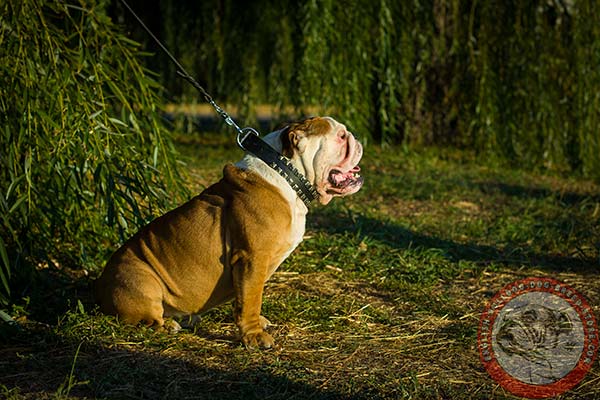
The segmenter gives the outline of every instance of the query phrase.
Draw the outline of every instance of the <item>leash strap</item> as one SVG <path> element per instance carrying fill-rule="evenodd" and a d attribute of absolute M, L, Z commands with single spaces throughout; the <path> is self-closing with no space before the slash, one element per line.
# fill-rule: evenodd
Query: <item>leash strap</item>
<path fill-rule="evenodd" d="M 120 0 L 123 4 L 139 23 L 177 67 L 177 74 L 186 80 L 203 95 L 204 99 L 214 108 L 218 115 L 224 119 L 225 123 L 233 127 L 237 132 L 237 143 L 244 150 L 253 154 L 279 173 L 295 191 L 308 208 L 311 202 L 318 197 L 318 193 L 308 180 L 291 164 L 289 159 L 280 154 L 274 149 L 260 138 L 258 132 L 254 129 L 249 127 L 243 128 L 239 127 L 227 112 L 222 109 L 207 92 L 184 68 L 162 43 L 143 22 L 128 4 L 125 0 Z"/>
<path fill-rule="evenodd" d="M 184 68 L 162 43 L 143 22 L 128 4 L 125 0 L 120 0 L 123 4 L 143 28 L 159 46 L 163 51 L 177 67 L 177 74 L 186 80 L 203 95 L 204 99 L 214 108 L 218 115 L 222 117 L 226 123 L 234 128 L 238 132 L 238 136 L 244 134 L 243 130 L 238 126 L 235 122 L 214 100 L 208 93 Z"/>

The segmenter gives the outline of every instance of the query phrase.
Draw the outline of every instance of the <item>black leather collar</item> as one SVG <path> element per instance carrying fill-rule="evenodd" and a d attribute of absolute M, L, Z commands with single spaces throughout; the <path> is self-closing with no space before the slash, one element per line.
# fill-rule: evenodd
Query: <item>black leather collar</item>
<path fill-rule="evenodd" d="M 311 202 L 318 198 L 318 192 L 311 184 L 291 163 L 289 159 L 279 153 L 268 144 L 255 134 L 250 133 L 238 142 L 243 149 L 251 153 L 260 159 L 280 174 L 294 190 L 308 208 Z"/>

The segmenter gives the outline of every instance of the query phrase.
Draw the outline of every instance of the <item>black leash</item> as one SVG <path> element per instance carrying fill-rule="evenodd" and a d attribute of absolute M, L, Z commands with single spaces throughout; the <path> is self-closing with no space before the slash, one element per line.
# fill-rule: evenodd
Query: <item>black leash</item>
<path fill-rule="evenodd" d="M 120 0 L 123 4 L 135 18 L 138 22 L 159 46 L 163 51 L 177 67 L 177 74 L 186 80 L 200 92 L 206 100 L 225 121 L 229 125 L 235 128 L 239 135 L 244 135 L 245 133 L 234 121 L 213 99 L 208 93 L 184 68 L 162 43 L 144 23 L 128 4 L 125 0 Z M 244 128 L 248 130 L 252 128 Z"/>
<path fill-rule="evenodd" d="M 311 202 L 318 198 L 318 193 L 308 180 L 291 164 L 290 160 L 279 153 L 259 137 L 259 133 L 254 129 L 250 127 L 240 128 L 226 111 L 221 108 L 208 93 L 183 67 L 178 61 L 144 23 L 127 3 L 125 0 L 120 0 L 123 4 L 135 18 L 144 29 L 153 39 L 177 67 L 177 74 L 186 80 L 200 92 L 208 103 L 214 108 L 218 115 L 222 117 L 227 124 L 233 127 L 237 132 L 237 143 L 244 150 L 253 154 L 279 173 L 296 192 L 308 208 Z"/>

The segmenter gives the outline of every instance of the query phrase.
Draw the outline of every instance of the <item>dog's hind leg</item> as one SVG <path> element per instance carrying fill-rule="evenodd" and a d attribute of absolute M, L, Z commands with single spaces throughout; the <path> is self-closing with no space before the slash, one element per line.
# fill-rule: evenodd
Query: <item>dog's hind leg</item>
<path fill-rule="evenodd" d="M 163 289 L 158 280 L 147 269 L 147 265 L 126 265 L 113 265 L 110 272 L 121 279 L 99 279 L 96 283 L 97 300 L 103 313 L 115 315 L 125 323 L 135 325 L 142 322 L 149 326 L 163 327 L 164 323 Z M 110 287 L 99 287 L 105 284 Z"/>

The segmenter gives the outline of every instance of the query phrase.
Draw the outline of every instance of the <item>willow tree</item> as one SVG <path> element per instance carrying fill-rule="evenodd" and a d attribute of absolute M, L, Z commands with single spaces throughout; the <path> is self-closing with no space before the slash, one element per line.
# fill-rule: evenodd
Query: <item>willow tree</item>
<path fill-rule="evenodd" d="M 283 120 L 290 105 L 297 115 L 312 113 L 332 113 L 362 135 L 381 143 L 399 143 L 423 145 L 452 145 L 471 148 L 483 155 L 518 162 L 522 165 L 568 172 L 575 171 L 600 180 L 599 99 L 600 3 L 588 0 L 574 1 L 544 0 L 524 1 L 426 0 L 410 2 L 383 0 L 300 0 L 283 2 L 268 0 L 222 0 L 163 2 L 156 0 L 130 0 L 146 19 L 154 21 L 154 28 L 183 61 L 185 66 L 222 102 L 241 105 L 241 121 L 251 122 L 255 106 L 261 103 L 276 105 Z M 168 89 L 173 101 L 202 101 L 192 90 L 181 83 L 163 55 L 157 52 L 157 59 L 151 62 L 162 70 L 161 81 Z M 118 5 L 113 9 L 140 40 L 148 40 Z M 146 41 L 147 48 L 157 50 L 151 42 Z"/>
<path fill-rule="evenodd" d="M 573 40 L 572 47 L 574 54 L 574 62 L 572 66 L 576 77 L 574 87 L 572 87 L 574 101 L 572 105 L 573 115 L 576 122 L 573 128 L 578 134 L 577 141 L 578 147 L 574 150 L 573 159 L 581 163 L 581 168 L 586 175 L 595 177 L 600 180 L 600 59 L 600 6 L 597 2 L 589 1 L 577 2 L 576 12 L 577 17 L 573 23 Z"/>
<path fill-rule="evenodd" d="M 157 85 L 140 61 L 142 56 L 138 44 L 124 36 L 106 15 L 104 7 L 92 1 L 26 0 L 6 0 L 0 6 L 2 20 L 0 24 L 0 245 L 0 300 L 6 301 L 10 289 L 9 278 L 22 275 L 41 265 L 57 266 L 61 264 L 89 266 L 106 255 L 104 251 L 118 240 L 117 231 L 122 237 L 171 204 L 181 193 L 173 148 L 167 131 L 162 127 L 158 111 Z"/>

